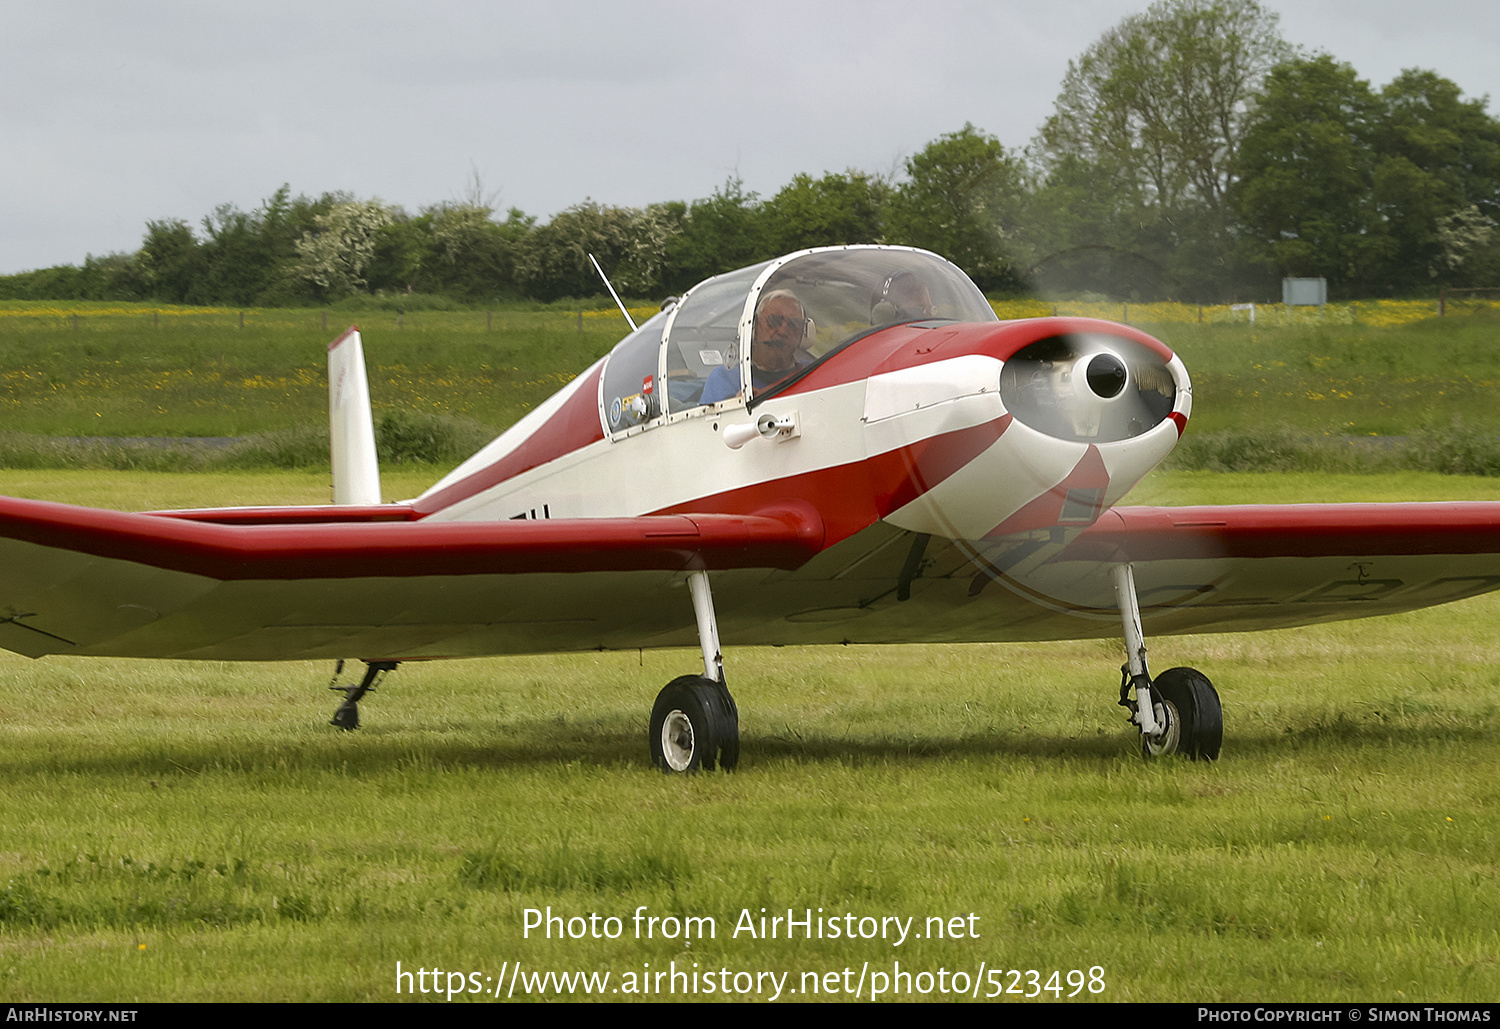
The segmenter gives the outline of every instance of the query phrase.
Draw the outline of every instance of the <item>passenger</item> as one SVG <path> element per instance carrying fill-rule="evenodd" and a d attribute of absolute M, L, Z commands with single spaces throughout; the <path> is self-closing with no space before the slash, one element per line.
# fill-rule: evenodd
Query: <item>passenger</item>
<path fill-rule="evenodd" d="M 802 304 L 793 293 L 787 290 L 776 290 L 767 294 L 760 300 L 755 321 L 751 354 L 752 389 L 758 393 L 785 378 L 806 362 L 798 357 L 798 351 L 806 340 L 808 322 Z M 738 364 L 721 366 L 710 372 L 699 403 L 710 404 L 737 396 L 741 390 L 740 369 Z"/>
<path fill-rule="evenodd" d="M 878 325 L 929 318 L 934 314 L 930 290 L 914 272 L 906 271 L 889 275 L 875 291 L 871 300 L 871 325 Z"/>

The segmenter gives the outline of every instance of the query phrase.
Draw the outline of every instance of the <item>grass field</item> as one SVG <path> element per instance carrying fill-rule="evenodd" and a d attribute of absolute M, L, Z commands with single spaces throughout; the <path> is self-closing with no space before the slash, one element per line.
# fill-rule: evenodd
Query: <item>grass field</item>
<path fill-rule="evenodd" d="M 1195 664 L 1216 681 L 1227 711 L 1223 761 L 1142 763 L 1115 701 L 1119 644 L 743 649 L 726 656 L 742 715 L 744 758 L 736 774 L 667 779 L 649 768 L 644 721 L 659 687 L 697 664 L 690 652 L 608 653 L 404 665 L 364 706 L 360 733 L 333 730 L 329 666 L 0 658 L 0 1000 L 306 1000 L 497 999 L 582 993 L 532 975 L 608 972 L 605 1000 L 696 985 L 698 998 L 845 999 L 854 988 L 901 999 L 1235 1000 L 1488 1001 L 1500 995 L 1500 642 L 1500 599 L 1490 597 L 1403 617 L 1262 634 L 1152 640 L 1153 667 Z M 239 311 L 172 308 L 0 304 L 0 420 L 7 431 L 55 435 L 240 435 L 325 421 L 324 345 L 350 320 L 364 327 L 376 408 L 439 411 L 506 426 L 620 338 L 616 311 L 339 311 Z M 1316 435 L 1404 434 L 1423 422 L 1497 428 L 1494 313 L 1475 308 L 1440 320 L 1379 308 L 1250 326 L 1154 306 L 1133 311 L 1071 311 L 1137 321 L 1182 352 L 1196 383 L 1193 433 L 1282 423 Z M 126 472 L 0 469 L 0 493 L 127 509 L 327 502 L 326 471 Z M 1500 499 L 1500 480 L 1423 473 L 1262 475 L 1157 471 L 1127 501 L 1159 504 Z M 910 919 L 907 939 L 763 939 L 735 928 L 764 915 Z M 617 938 L 548 939 L 525 931 L 528 910 L 547 910 L 619 927 Z M 636 937 L 633 914 L 714 919 L 714 938 Z M 386 499 L 415 496 L 446 469 L 405 465 L 383 472 Z"/>
<path fill-rule="evenodd" d="M 69 436 L 228 436 L 325 423 L 325 346 L 347 323 L 358 322 L 364 333 L 375 408 L 448 413 L 503 429 L 612 347 L 626 330 L 618 311 L 519 310 L 474 311 L 304 310 L 231 310 L 79 303 L 75 310 L 18 302 L 0 302 L 0 418 L 6 431 Z M 1457 417 L 1472 426 L 1500 431 L 1500 410 L 1491 402 L 1500 374 L 1500 312 L 1487 306 L 1456 307 L 1444 318 L 1433 317 L 1430 304 L 1363 305 L 1364 313 L 1351 318 L 1347 305 L 1319 319 L 1311 311 L 1280 320 L 1265 313 L 1253 327 L 1227 315 L 1197 323 L 1188 305 L 1063 305 L 1060 312 L 1124 318 L 1163 339 L 1182 356 L 1195 383 L 1194 432 L 1209 432 L 1284 423 L 1310 433 L 1404 435 L 1423 425 L 1442 426 Z M 1007 315 L 1047 313 L 1048 307 L 1000 306 Z"/>
<path fill-rule="evenodd" d="M 689 652 L 611 653 L 403 665 L 366 705 L 360 733 L 333 730 L 327 666 L 0 658 L 0 996 L 8 1000 L 430 1000 L 478 986 L 452 1000 L 522 999 L 534 974 L 609 973 L 604 999 L 697 986 L 697 998 L 821 999 L 882 987 L 899 999 L 1060 1000 L 1492 1001 L 1500 991 L 1500 645 L 1500 600 L 1490 597 L 1401 617 L 1262 634 L 1153 640 L 1154 665 L 1198 665 L 1220 686 L 1227 718 L 1223 761 L 1142 763 L 1116 706 L 1118 644 L 744 649 L 726 655 L 742 714 L 744 757 L 736 774 L 665 778 L 648 767 L 643 723 L 656 690 L 697 661 Z M 1 471 L 0 493 L 136 508 L 322 501 L 327 478 L 316 473 L 128 474 Z M 1153 503 L 1387 499 L 1497 499 L 1500 481 L 1429 475 L 1343 476 L 1156 473 L 1130 499 Z M 742 912 L 759 930 L 761 911 L 861 928 L 860 919 L 912 918 L 907 939 L 765 939 L 743 932 Z M 527 911 L 548 909 L 619 938 L 547 939 L 526 931 Z M 413 495 L 437 473 L 414 468 L 386 478 L 387 495 Z M 714 918 L 715 937 L 683 939 L 680 919 Z M 632 915 L 657 916 L 651 939 L 637 938 Z"/>
<path fill-rule="evenodd" d="M 618 312 L 510 311 L 423 312 L 254 310 L 244 313 L 213 309 L 100 306 L 77 317 L 16 302 L 0 303 L 0 410 L 7 431 L 70 436 L 235 436 L 297 426 L 327 424 L 326 345 L 351 323 L 359 323 L 365 336 L 372 394 L 377 407 L 461 415 L 493 426 L 507 426 L 603 354 L 625 334 L 625 324 Z"/>

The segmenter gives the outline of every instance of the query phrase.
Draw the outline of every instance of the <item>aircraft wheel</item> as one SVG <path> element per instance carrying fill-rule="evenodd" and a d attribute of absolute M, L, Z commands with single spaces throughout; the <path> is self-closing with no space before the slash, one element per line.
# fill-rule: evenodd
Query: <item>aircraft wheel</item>
<path fill-rule="evenodd" d="M 1214 760 L 1220 756 L 1223 732 L 1222 707 L 1217 693 L 1209 680 L 1196 669 L 1181 667 L 1169 669 L 1152 680 L 1154 714 L 1164 729 L 1158 737 L 1142 737 L 1143 754 L 1147 759 L 1172 754 L 1182 754 L 1192 759 Z"/>
<path fill-rule="evenodd" d="M 687 773 L 714 769 L 716 754 L 720 748 L 720 725 L 723 720 L 718 684 L 701 676 L 689 675 L 676 678 L 661 690 L 653 706 L 648 734 L 653 763 L 666 773 Z"/>

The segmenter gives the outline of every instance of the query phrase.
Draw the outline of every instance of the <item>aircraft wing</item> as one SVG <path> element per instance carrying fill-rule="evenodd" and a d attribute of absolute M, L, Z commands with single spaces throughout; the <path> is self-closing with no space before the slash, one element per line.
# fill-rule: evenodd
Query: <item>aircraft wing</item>
<path fill-rule="evenodd" d="M 1119 637 L 1120 630 L 1109 566 L 1132 563 L 1147 635 L 1263 629 L 1392 613 L 1456 600 L 1500 588 L 1500 503 L 1128 508 L 1111 510 L 1062 549 L 1010 540 L 917 544 L 918 537 L 883 523 L 826 551 L 822 524 L 809 507 L 746 515 L 711 514 L 492 522 L 426 522 L 402 506 L 247 509 L 130 514 L 0 497 L 0 647 L 32 656 L 54 653 L 258 660 L 352 657 L 394 659 L 692 644 L 695 638 L 686 572 L 711 569 L 722 637 L 726 644 L 1005 641 Z"/>
<path fill-rule="evenodd" d="M 206 511 L 134 514 L 0 497 L 0 646 L 30 656 L 59 653 L 266 659 L 397 653 L 429 655 L 497 652 L 482 639 L 510 636 L 526 640 L 498 650 L 546 648 L 548 639 L 589 642 L 592 623 L 650 631 L 693 621 L 685 589 L 679 611 L 656 613 L 634 597 L 642 582 L 669 582 L 697 569 L 785 569 L 799 566 L 822 547 L 823 525 L 810 511 L 792 508 L 766 515 L 697 514 L 618 518 L 436 523 L 418 520 L 399 505 Z"/>
<path fill-rule="evenodd" d="M 1099 569 L 1124 561 L 1132 564 L 1147 634 L 1263 629 L 1399 612 L 1449 602 L 1500 588 L 1500 503 L 1405 503 L 1154 508 L 1121 508 L 1108 511 L 1061 552 L 1033 568 L 1014 575 L 997 570 L 999 579 L 1011 590 L 1056 613 L 1111 624 L 1118 633 L 1118 616 L 1110 583 Z"/>

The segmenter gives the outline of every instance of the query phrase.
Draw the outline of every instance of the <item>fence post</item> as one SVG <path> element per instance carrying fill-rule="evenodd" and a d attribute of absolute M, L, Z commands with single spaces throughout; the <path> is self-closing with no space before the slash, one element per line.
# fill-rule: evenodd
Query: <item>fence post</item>
<path fill-rule="evenodd" d="M 583 312 L 580 310 L 577 315 L 577 332 L 582 333 L 583 329 Z"/>
<path fill-rule="evenodd" d="M 240 310 L 238 317 L 239 330 L 244 328 L 244 312 Z"/>

